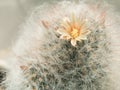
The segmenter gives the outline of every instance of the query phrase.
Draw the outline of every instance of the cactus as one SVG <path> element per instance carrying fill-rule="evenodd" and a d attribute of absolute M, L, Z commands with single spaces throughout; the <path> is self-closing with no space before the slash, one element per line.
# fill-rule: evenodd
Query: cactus
<path fill-rule="evenodd" d="M 106 13 L 100 5 L 96 6 L 92 5 L 90 9 L 90 4 L 81 1 L 77 4 L 70 1 L 63 1 L 57 4 L 49 5 L 44 5 L 34 11 L 29 19 L 26 23 L 24 29 L 27 30 L 23 32 L 22 35 L 16 44 L 13 49 L 14 57 L 9 58 L 14 61 L 13 65 L 15 65 L 14 70 L 12 65 L 11 70 L 8 75 L 5 82 L 6 86 L 5 85 L 6 90 L 114 90 L 109 88 L 109 83 L 110 78 L 106 69 L 109 67 L 109 58 L 110 60 L 109 54 L 111 53 L 110 44 L 111 44 L 107 33 L 106 18 Z M 76 26 L 79 27 L 80 31 L 85 29 L 90 31 L 90 33 L 85 35 L 85 37 L 73 43 L 72 40 L 75 40 L 79 36 L 76 32 L 76 29 L 69 33 L 71 36 L 70 38 L 65 36 L 61 39 L 59 38 L 63 35 L 57 32 L 62 28 L 62 29 L 67 27 L 61 27 L 61 23 L 65 17 L 70 18 L 74 13 L 75 21 L 79 21 L 79 15 L 80 17 L 80 22 L 85 21 L 81 24 Z M 67 21 L 68 24 L 73 25 L 69 21 Z M 82 27 L 83 24 L 85 24 L 85 28 Z M 14 76 L 13 72 L 17 73 Z M 48 7 L 52 7 L 49 10 Z"/>
<path fill-rule="evenodd" d="M 56 36 L 55 40 L 50 40 L 50 42 L 49 43 L 45 43 L 43 46 L 44 49 L 40 51 L 40 54 L 42 57 L 46 62 L 45 63 L 41 63 L 39 62 L 28 65 L 30 67 L 25 70 L 25 77 L 27 78 L 34 89 L 32 90 L 103 90 L 103 85 L 105 85 L 104 82 L 105 82 L 107 77 L 106 73 L 104 69 L 106 67 L 107 55 L 107 54 L 109 51 L 107 47 L 107 43 L 105 39 L 106 37 L 105 32 L 103 31 L 96 30 L 89 35 L 89 39 L 88 41 L 84 41 L 80 43 L 78 43 L 77 47 L 72 47 L 69 41 L 65 41 L 59 40 L 60 39 Z M 52 37 L 50 33 L 50 37 Z"/>
<path fill-rule="evenodd" d="M 106 46 L 110 43 L 107 41 L 106 30 L 105 32 L 105 27 L 103 27 L 97 22 L 92 18 L 93 19 L 90 18 L 88 22 L 84 22 L 86 23 L 92 26 L 93 26 L 93 28 L 89 27 L 90 30 L 91 28 L 91 32 L 88 36 L 88 40 L 82 40 L 81 42 L 77 42 L 76 46 L 71 45 L 69 40 L 62 40 L 58 37 L 61 35 L 57 33 L 51 25 L 50 28 L 44 20 L 42 23 L 45 30 L 45 41 L 41 46 L 37 48 L 39 50 L 39 54 L 42 58 L 43 62 L 41 63 L 38 58 L 37 63 L 33 62 L 32 64 L 28 64 L 27 67 L 24 72 L 25 76 L 25 78 L 27 78 L 30 85 L 33 89 L 34 90 L 102 90 L 106 90 L 107 89 L 103 86 L 107 86 L 106 82 L 107 78 L 106 72 L 104 68 L 108 66 L 106 64 L 108 56 L 107 54 L 110 52 L 108 46 Z M 57 28 L 59 28 L 59 22 L 61 18 L 55 21 L 56 24 L 58 21 Z M 77 16 L 76 14 L 75 17 Z"/>

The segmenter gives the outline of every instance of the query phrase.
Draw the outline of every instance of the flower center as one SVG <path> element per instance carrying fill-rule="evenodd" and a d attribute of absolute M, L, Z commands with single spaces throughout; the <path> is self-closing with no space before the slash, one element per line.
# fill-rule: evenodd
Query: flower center
<path fill-rule="evenodd" d="M 73 29 L 70 34 L 72 38 L 73 37 L 74 39 L 79 36 L 79 30 L 74 28 Z"/>

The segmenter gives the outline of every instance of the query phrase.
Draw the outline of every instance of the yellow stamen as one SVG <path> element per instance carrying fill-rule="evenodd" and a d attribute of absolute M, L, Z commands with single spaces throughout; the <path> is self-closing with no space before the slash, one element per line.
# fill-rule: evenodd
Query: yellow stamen
<path fill-rule="evenodd" d="M 85 21 L 85 20 L 75 17 L 77 18 L 75 18 L 74 14 L 71 19 L 68 18 L 64 20 L 61 26 L 60 27 L 61 30 L 59 30 L 60 35 L 61 33 L 61 38 L 66 40 L 70 40 L 72 45 L 75 46 L 77 41 L 86 40 L 87 36 L 88 35 L 90 31 L 88 29 L 86 25 L 87 25 Z"/>
<path fill-rule="evenodd" d="M 71 34 L 71 37 L 75 38 L 74 39 L 79 36 L 79 30 L 74 28 L 73 27 L 73 31 L 72 29 L 70 36 Z"/>

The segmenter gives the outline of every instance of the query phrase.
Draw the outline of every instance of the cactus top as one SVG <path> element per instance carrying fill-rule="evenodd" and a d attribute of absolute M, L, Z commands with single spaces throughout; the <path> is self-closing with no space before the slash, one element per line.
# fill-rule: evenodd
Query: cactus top
<path fill-rule="evenodd" d="M 75 15 L 71 15 L 73 16 L 69 18 L 70 17 L 65 17 L 60 25 L 60 26 L 57 31 L 60 35 L 61 34 L 60 38 L 63 39 L 70 40 L 72 45 L 75 46 L 77 41 L 86 40 L 87 39 L 87 35 L 91 32 L 90 31 L 88 28 L 87 24 L 85 23 L 87 23 L 87 19 L 83 18 L 84 17 L 80 18 L 82 17 L 76 17 Z"/>

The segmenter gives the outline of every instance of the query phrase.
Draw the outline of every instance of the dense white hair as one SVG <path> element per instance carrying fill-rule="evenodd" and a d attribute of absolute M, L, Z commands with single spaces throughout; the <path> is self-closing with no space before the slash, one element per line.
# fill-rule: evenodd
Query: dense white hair
<path fill-rule="evenodd" d="M 119 79 L 120 73 L 120 57 L 119 52 L 120 46 L 117 44 L 120 44 L 119 36 L 119 14 L 113 10 L 112 11 L 112 7 L 108 5 L 104 2 L 91 2 L 86 0 L 82 1 L 76 2 L 74 1 L 62 1 L 51 3 L 52 4 L 46 3 L 42 5 L 41 5 L 35 9 L 28 19 L 23 25 L 21 29 L 20 36 L 18 40 L 13 47 L 11 51 L 11 53 L 6 61 L 6 63 L 3 62 L 3 66 L 1 67 L 4 67 L 9 70 L 7 70 L 6 77 L 5 81 L 3 81 L 3 87 L 7 90 L 34 90 L 32 86 L 33 84 L 35 88 L 35 90 L 51 90 L 49 89 L 39 89 L 39 85 L 38 87 L 35 81 L 34 85 L 31 81 L 28 80 L 27 76 L 29 77 L 33 75 L 29 73 L 29 72 L 30 67 L 34 67 L 39 70 L 38 71 L 42 70 L 39 68 L 44 67 L 48 69 L 50 72 L 55 73 L 57 78 L 60 78 L 59 75 L 57 76 L 58 73 L 51 68 L 51 65 L 55 63 L 60 61 L 58 57 L 60 53 L 56 55 L 57 56 L 52 55 L 54 51 L 62 47 L 63 51 L 61 54 L 62 55 L 66 57 L 67 56 L 62 54 L 67 51 L 64 51 L 66 47 L 61 46 L 65 43 L 62 41 L 58 41 L 58 44 L 60 42 L 62 43 L 56 45 L 55 41 L 60 39 L 56 39 L 55 33 L 51 30 L 53 29 L 58 25 L 57 21 L 60 20 L 65 17 L 71 15 L 71 13 L 73 13 L 78 16 L 81 15 L 85 16 L 86 18 L 90 18 L 95 21 L 93 22 L 98 22 L 100 18 L 101 13 L 105 12 L 106 16 L 105 17 L 105 26 L 106 28 L 101 30 L 105 30 L 105 32 L 106 36 L 104 40 L 98 41 L 99 42 L 110 43 L 106 46 L 109 48 L 110 52 L 106 52 L 103 47 L 99 48 L 98 52 L 101 52 L 105 55 L 102 57 L 100 57 L 100 61 L 96 61 L 106 65 L 101 69 L 105 69 L 104 70 L 107 75 L 107 80 L 109 80 L 110 81 L 101 82 L 99 83 L 103 83 L 102 86 L 101 90 L 120 90 L 120 77 Z M 98 87 L 93 85 L 87 87 L 85 83 L 85 86 L 84 82 L 81 90 L 99 90 L 99 89 L 96 88 Z M 60 89 L 60 90 L 80 90 L 80 88 L 70 87 L 69 85 L 69 89 L 68 88 L 64 89 Z M 44 24 L 47 22 L 49 24 L 50 30 L 47 30 Z M 28 69 L 23 70 L 20 66 L 27 67 Z M 58 90 L 58 88 L 53 85 L 53 90 Z M 54 47 L 54 43 L 55 43 L 56 47 L 52 49 L 52 44 Z M 29 75 L 26 76 L 24 74 L 27 72 Z M 36 64 L 40 65 L 38 69 L 38 67 Z M 95 24 L 90 24 L 93 25 Z M 88 81 L 90 80 L 85 80 Z"/>

